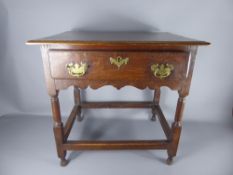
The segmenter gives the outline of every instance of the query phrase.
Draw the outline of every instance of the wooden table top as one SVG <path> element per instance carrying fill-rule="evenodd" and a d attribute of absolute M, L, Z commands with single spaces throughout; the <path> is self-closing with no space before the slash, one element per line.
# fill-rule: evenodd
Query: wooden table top
<path fill-rule="evenodd" d="M 72 31 L 69 31 L 48 37 L 32 40 L 27 41 L 26 44 L 30 44 L 30 45 L 34 44 L 38 45 L 45 44 L 66 44 L 70 45 L 89 44 L 136 44 L 147 44 L 170 45 L 209 45 L 210 43 L 203 41 L 193 39 L 166 32 L 155 32 L 151 33 L 147 32 L 84 32 Z"/>

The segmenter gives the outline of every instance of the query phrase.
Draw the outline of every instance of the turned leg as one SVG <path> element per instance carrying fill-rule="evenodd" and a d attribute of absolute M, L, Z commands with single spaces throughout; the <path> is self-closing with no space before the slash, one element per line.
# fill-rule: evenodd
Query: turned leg
<path fill-rule="evenodd" d="M 81 96 L 80 89 L 78 87 L 74 87 L 74 101 L 75 105 L 78 105 L 77 119 L 78 121 L 82 121 L 84 117 L 81 115 Z"/>
<path fill-rule="evenodd" d="M 53 127 L 54 133 L 56 144 L 57 152 L 58 156 L 61 160 L 61 166 L 63 166 L 67 165 L 68 161 L 65 157 L 66 155 L 66 149 L 65 151 L 62 147 L 63 142 L 64 144 L 64 137 L 63 124 L 61 118 L 60 111 L 59 100 L 57 95 L 51 97 L 51 103 L 53 119 L 54 123 Z"/>
<path fill-rule="evenodd" d="M 158 90 L 154 90 L 153 104 L 152 107 L 152 115 L 151 119 L 152 121 L 156 121 L 156 106 L 160 105 L 159 104 L 160 98 L 160 89 L 156 89 Z"/>
<path fill-rule="evenodd" d="M 175 118 L 173 123 L 172 124 L 172 129 L 171 142 L 169 146 L 167 152 L 168 150 L 168 155 L 167 164 L 171 164 L 173 160 L 173 156 L 174 158 L 176 155 L 179 142 L 181 132 L 182 128 L 182 121 L 183 111 L 185 103 L 185 97 L 180 95 L 179 96 L 176 109 Z"/>

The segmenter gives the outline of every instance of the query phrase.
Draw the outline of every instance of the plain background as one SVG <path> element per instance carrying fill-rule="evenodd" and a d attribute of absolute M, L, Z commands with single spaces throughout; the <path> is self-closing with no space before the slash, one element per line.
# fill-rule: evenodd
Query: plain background
<path fill-rule="evenodd" d="M 162 174 L 207 174 L 224 174 L 222 170 L 228 175 L 232 174 L 232 118 L 231 114 L 233 103 L 233 60 L 232 56 L 233 42 L 233 0 L 126 0 L 122 1 L 102 0 L 0 0 L 0 116 L 6 116 L 1 118 L 0 136 L 1 142 L 0 174 L 17 174 L 21 172 L 25 174 L 31 174 L 40 169 L 39 174 L 60 174 L 69 172 L 73 174 L 77 172 L 84 174 L 99 172 L 111 173 L 111 171 L 131 174 L 140 173 L 153 174 L 157 172 L 164 172 Z M 47 94 L 45 85 L 40 51 L 38 46 L 28 46 L 24 43 L 30 39 L 34 39 L 60 33 L 68 30 L 121 31 L 164 31 L 178 34 L 193 38 L 211 42 L 210 46 L 199 48 L 190 92 L 184 114 L 184 131 L 182 135 L 182 141 L 177 163 L 169 168 L 159 161 L 155 161 L 151 153 L 147 151 L 141 152 L 114 152 L 108 153 L 86 152 L 70 163 L 67 168 L 60 169 L 55 151 L 52 133 L 52 123 L 49 98 Z M 151 110 L 91 110 L 88 115 L 101 118 L 97 120 L 87 117 L 86 121 L 94 121 L 95 125 L 91 122 L 83 122 L 84 131 L 97 138 L 103 134 L 103 138 L 123 136 L 143 136 L 152 130 L 157 123 L 144 124 L 144 120 L 151 116 Z M 132 87 L 125 87 L 118 91 L 109 85 L 95 91 L 88 89 L 81 93 L 86 100 L 151 100 L 153 95 L 152 91 L 147 89 L 142 91 Z M 169 120 L 173 119 L 177 97 L 177 93 L 167 88 L 162 88 L 161 104 Z M 63 117 L 68 115 L 73 104 L 72 88 L 67 88 L 69 90 L 61 92 L 60 98 Z M 166 158 L 165 152 L 154 151 L 159 160 Z M 116 117 L 127 119 L 125 123 Z M 157 129 L 150 135 L 158 134 Z M 136 121 L 132 118 L 143 119 Z M 113 120 L 105 120 L 109 118 Z"/>
<path fill-rule="evenodd" d="M 46 0 L 35 1 L 29 0 L 0 0 L 0 7 L 0 88 L 0 116 L 11 113 L 50 114 L 50 104 L 45 87 L 42 63 L 41 58 L 40 51 L 38 46 L 28 46 L 24 43 L 30 39 L 34 39 L 55 34 L 66 31 L 75 30 L 122 31 L 163 31 L 170 32 L 210 42 L 212 45 L 205 47 L 200 47 L 198 52 L 190 94 L 187 99 L 187 103 L 185 111 L 185 120 L 206 120 L 227 121 L 231 116 L 233 93 L 232 94 L 233 84 L 232 78 L 233 74 L 232 66 L 233 62 L 232 55 L 233 37 L 232 33 L 233 29 L 233 0 L 177 0 L 173 1 L 165 0 L 126 0 L 122 1 L 106 0 L 70 0 L 66 1 Z M 152 92 L 148 90 L 141 91 L 131 87 L 126 87 L 119 91 L 112 87 L 105 87 L 95 91 L 88 89 L 84 92 L 86 100 L 148 100 L 152 99 Z M 164 109 L 169 113 L 173 114 L 176 103 L 177 93 L 169 90 L 168 88 L 162 88 L 162 98 L 161 103 Z M 73 104 L 72 88 L 67 89 L 69 90 L 61 93 L 62 113 L 67 116 Z M 141 117 L 146 112 L 132 111 L 134 117 Z M 116 111 L 106 111 L 99 111 L 105 116 L 109 116 Z"/>
<path fill-rule="evenodd" d="M 44 0 L 37 1 L 27 0 L 0 0 L 0 83 L 0 115 L 11 113 L 50 114 L 50 104 L 45 87 L 42 63 L 39 47 L 24 45 L 27 40 L 43 37 L 70 30 L 126 31 L 165 31 L 183 35 L 193 38 L 207 41 L 212 43 L 212 46 L 200 47 L 198 52 L 190 94 L 187 99 L 187 103 L 185 111 L 185 120 L 206 120 L 227 121 L 231 116 L 233 93 L 232 94 L 233 84 L 232 78 L 233 74 L 232 66 L 233 62 L 232 55 L 233 37 L 232 33 L 233 29 L 233 0 L 177 0 L 173 1 L 163 0 L 126 0 L 122 1 L 106 0 L 70 0 L 66 1 Z M 95 91 L 88 89 L 84 92 L 86 100 L 148 100 L 152 99 L 152 92 L 148 90 L 141 91 L 131 87 L 126 87 L 119 91 L 112 87 L 105 87 Z M 168 113 L 173 113 L 176 102 L 177 93 L 169 90 L 168 88 L 163 88 L 161 104 Z M 62 113 L 65 115 L 69 113 L 73 103 L 72 88 L 69 88 L 69 90 L 61 93 Z M 132 116 L 141 118 L 145 112 L 137 112 L 133 111 Z M 108 116 L 117 111 L 106 111 L 100 111 L 104 115 Z"/>

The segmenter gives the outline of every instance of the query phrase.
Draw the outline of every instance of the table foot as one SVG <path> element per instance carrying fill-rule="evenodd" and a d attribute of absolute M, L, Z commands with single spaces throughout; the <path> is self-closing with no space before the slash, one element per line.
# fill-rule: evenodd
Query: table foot
<path fill-rule="evenodd" d="M 151 118 L 151 121 L 156 121 L 156 115 L 154 113 Z"/>
<path fill-rule="evenodd" d="M 167 165 L 171 165 L 173 162 L 173 157 L 169 156 L 166 161 Z"/>
<path fill-rule="evenodd" d="M 84 118 L 84 115 L 80 115 L 82 114 L 78 115 L 77 114 L 77 119 L 80 123 Z"/>
<path fill-rule="evenodd" d="M 77 114 L 77 121 L 81 122 L 84 118 L 84 115 L 82 115 L 81 107 L 79 106 Z"/>
<path fill-rule="evenodd" d="M 66 166 L 69 162 L 69 160 L 65 159 L 61 159 L 60 164 L 62 167 Z"/>

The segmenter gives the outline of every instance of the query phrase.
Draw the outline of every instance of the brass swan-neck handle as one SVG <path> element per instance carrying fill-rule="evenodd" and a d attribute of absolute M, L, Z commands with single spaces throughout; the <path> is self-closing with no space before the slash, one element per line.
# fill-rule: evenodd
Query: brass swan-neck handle
<path fill-rule="evenodd" d="M 174 66 L 170 64 L 154 64 L 152 65 L 151 66 L 151 71 L 153 72 L 154 76 L 160 79 L 163 79 L 169 77 L 174 69 Z"/>
<path fill-rule="evenodd" d="M 69 74 L 70 75 L 74 77 L 82 77 L 86 73 L 88 65 L 87 67 L 87 63 L 80 62 L 82 63 L 78 64 L 80 63 L 68 63 L 66 66 L 66 68 Z"/>

